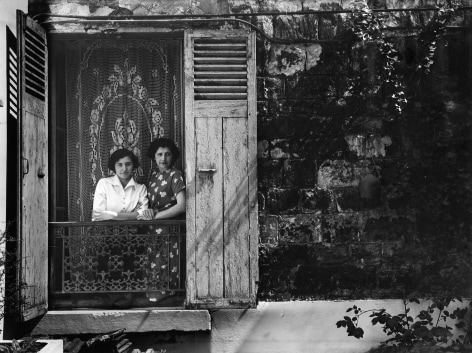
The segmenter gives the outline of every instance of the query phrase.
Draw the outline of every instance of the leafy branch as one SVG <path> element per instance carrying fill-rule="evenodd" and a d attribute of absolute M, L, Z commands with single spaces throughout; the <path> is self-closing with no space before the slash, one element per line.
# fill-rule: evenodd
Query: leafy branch
<path fill-rule="evenodd" d="M 392 108 L 396 115 L 401 115 L 407 102 L 405 91 L 404 79 L 399 72 L 399 52 L 392 43 L 388 41 L 384 34 L 385 24 L 387 18 L 385 14 L 375 14 L 367 5 L 353 10 L 348 20 L 350 36 L 354 39 L 353 48 L 366 48 L 371 43 L 378 48 L 379 59 L 374 78 L 370 77 L 360 70 L 358 75 L 349 79 L 347 89 L 343 96 L 347 98 L 351 98 L 356 101 L 361 101 L 384 90 L 388 93 L 387 98 L 388 106 Z M 456 2 L 449 0 L 445 3 L 440 3 L 436 13 L 427 25 L 423 27 L 418 36 L 419 43 L 423 49 L 423 57 L 419 59 L 416 71 L 428 75 L 434 62 L 433 58 L 436 52 L 439 40 L 446 32 L 448 24 L 452 21 L 459 6 Z"/>
<path fill-rule="evenodd" d="M 423 342 L 434 345 L 445 344 L 450 343 L 457 346 L 462 346 L 471 342 L 471 330 L 472 320 L 468 314 L 471 304 L 467 307 L 457 308 L 452 311 L 447 310 L 451 303 L 457 301 L 463 302 L 460 297 L 444 297 L 442 298 L 435 298 L 426 310 L 421 310 L 416 317 L 411 316 L 409 304 L 421 302 L 416 298 L 405 299 L 403 302 L 404 306 L 403 313 L 395 315 L 390 314 L 386 309 L 377 309 L 363 310 L 359 307 L 355 305 L 352 307 L 348 308 L 346 312 L 353 312 L 353 316 L 344 316 L 343 320 L 339 320 L 336 324 L 337 328 L 345 327 L 349 336 L 359 339 L 363 337 L 364 331 L 358 324 L 360 316 L 370 313 L 372 325 L 381 325 L 383 330 L 389 338 L 383 342 L 383 345 L 388 345 L 410 347 L 419 342 Z M 466 334 L 459 335 L 457 339 L 452 339 L 452 328 L 448 323 L 455 320 L 456 327 L 464 331 Z"/>
<path fill-rule="evenodd" d="M 459 7 L 459 3 L 452 1 L 448 1 L 445 3 L 440 3 L 438 6 L 438 11 L 423 29 L 418 36 L 418 40 L 425 53 L 417 67 L 417 71 L 421 71 L 426 74 L 429 74 L 432 66 L 434 62 L 433 58 L 437 49 L 439 39 L 446 33 L 447 25 L 451 22 L 455 15 L 456 11 Z"/>

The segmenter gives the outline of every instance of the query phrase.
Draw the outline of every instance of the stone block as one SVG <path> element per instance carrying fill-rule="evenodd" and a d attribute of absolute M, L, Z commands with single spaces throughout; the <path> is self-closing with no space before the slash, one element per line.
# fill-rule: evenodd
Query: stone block
<path fill-rule="evenodd" d="M 308 258 L 312 259 L 311 263 L 319 263 L 325 266 L 340 266 L 350 262 L 349 244 L 343 243 L 331 244 L 321 243 L 311 246 L 309 249 L 309 254 Z"/>
<path fill-rule="evenodd" d="M 318 187 L 314 187 L 316 188 L 302 189 L 300 191 L 300 208 L 302 212 L 325 211 L 330 207 L 331 203 L 331 196 L 329 192 L 325 190 Z"/>
<path fill-rule="evenodd" d="M 260 242 L 264 244 L 277 244 L 279 236 L 278 235 L 279 222 L 277 216 L 260 216 L 259 218 L 260 238 Z"/>
<path fill-rule="evenodd" d="M 354 172 L 354 168 L 353 164 L 347 161 L 343 160 L 328 160 L 322 163 L 318 171 L 318 186 L 325 189 L 335 187 L 340 187 L 353 186 L 357 185 L 356 177 Z"/>
<path fill-rule="evenodd" d="M 261 138 L 273 140 L 274 138 L 281 137 L 285 137 L 289 136 L 291 129 L 290 124 L 290 120 L 283 116 L 276 117 L 271 117 L 263 119 L 258 119 L 258 138 L 261 139 Z"/>
<path fill-rule="evenodd" d="M 381 243 L 382 247 L 382 256 L 385 257 L 392 257 L 399 252 L 401 252 L 405 244 L 401 241 L 391 241 L 389 242 L 383 242 Z"/>
<path fill-rule="evenodd" d="M 349 244 L 350 252 L 351 259 L 352 263 L 359 267 L 368 266 L 380 266 L 382 259 L 382 244 L 375 242 L 373 243 L 369 242 L 363 243 L 355 243 Z"/>
<path fill-rule="evenodd" d="M 322 230 L 323 241 L 328 243 L 349 242 L 357 242 L 361 241 L 361 236 L 362 226 L 359 214 L 355 213 L 341 213 L 335 214 L 323 215 Z"/>
<path fill-rule="evenodd" d="M 274 188 L 281 187 L 282 185 L 283 162 L 279 160 L 263 159 L 258 159 L 258 182 L 259 188 Z"/>
<path fill-rule="evenodd" d="M 278 78 L 270 77 L 266 77 L 264 81 L 265 83 L 264 87 L 265 89 L 266 96 L 269 100 L 278 101 L 282 99 L 285 99 L 285 80 L 282 76 L 281 78 L 277 77 Z"/>
<path fill-rule="evenodd" d="M 346 49 L 341 46 L 337 43 L 323 43 L 322 50 L 319 61 L 315 67 L 311 68 L 308 74 L 317 74 L 322 76 L 325 75 L 331 77 L 332 80 L 336 80 L 337 86 L 341 87 L 342 84 L 346 82 L 346 78 L 344 76 L 349 74 L 350 67 L 349 66 L 349 55 Z M 333 34 L 322 34 L 323 28 L 321 25 L 320 30 L 320 37 L 328 37 Z M 321 17 L 323 20 L 324 16 Z"/>
<path fill-rule="evenodd" d="M 371 291 L 375 286 L 375 279 L 376 267 L 367 267 L 360 268 L 349 264 L 345 264 L 338 266 L 327 266 L 319 264 L 308 266 L 301 266 L 296 273 L 296 277 L 293 283 L 294 288 L 292 296 L 304 298 L 329 299 L 341 299 L 360 298 L 370 296 Z"/>
<path fill-rule="evenodd" d="M 334 14 L 332 15 L 328 15 L 320 16 L 319 23 L 319 38 L 323 40 L 332 39 L 343 30 L 343 20 L 341 14 Z"/>
<path fill-rule="evenodd" d="M 270 75 L 280 75 L 291 76 L 298 72 L 304 71 L 306 62 L 306 52 L 302 45 L 273 44 L 270 49 L 267 66 L 267 70 Z"/>
<path fill-rule="evenodd" d="M 83 5 L 74 3 L 70 3 L 69 2 L 65 3 L 53 4 L 50 5 L 50 9 L 51 13 L 58 15 L 65 15 L 86 16 L 90 16 L 90 9 L 88 5 Z"/>
<path fill-rule="evenodd" d="M 363 175 L 371 173 L 373 169 L 371 162 L 367 160 L 362 160 L 355 163 L 352 163 L 345 160 L 326 160 L 321 165 L 318 171 L 318 185 L 322 188 L 357 186 L 359 181 Z"/>
<path fill-rule="evenodd" d="M 389 136 L 368 136 L 356 134 L 357 135 L 346 135 L 345 139 L 349 147 L 349 150 L 355 152 L 358 157 L 362 158 L 385 157 L 386 155 L 386 148 L 392 144 L 392 138 Z"/>
<path fill-rule="evenodd" d="M 359 211 L 361 208 L 361 200 L 359 196 L 359 192 L 358 188 L 353 186 L 354 187 L 337 187 L 332 189 L 337 208 L 339 212 L 348 211 Z"/>
<path fill-rule="evenodd" d="M 270 154 L 271 158 L 276 159 L 282 159 L 290 158 L 290 147 L 289 140 L 285 139 L 278 139 L 270 141 L 271 148 L 270 146 Z"/>
<path fill-rule="evenodd" d="M 321 234 L 321 216 L 314 214 L 297 214 L 299 215 L 287 216 L 281 216 L 280 219 L 279 228 L 280 242 L 299 243 L 318 243 L 322 241 Z"/>
<path fill-rule="evenodd" d="M 279 189 L 273 188 L 268 190 L 266 204 L 267 202 L 267 212 L 272 213 L 279 214 L 292 214 L 297 212 L 299 199 L 298 190 L 294 189 Z"/>
<path fill-rule="evenodd" d="M 411 242 L 416 239 L 416 226 L 414 218 L 402 216 L 384 216 L 377 218 L 371 218 L 367 220 L 364 229 L 364 236 L 367 241 L 379 241 L 383 242 L 388 241 L 394 241 Z"/>
<path fill-rule="evenodd" d="M 257 144 L 257 158 L 268 158 L 269 156 L 269 142 L 266 140 L 260 140 Z"/>
<path fill-rule="evenodd" d="M 335 77 L 323 75 L 304 75 L 287 77 L 286 81 L 287 89 L 286 88 L 287 98 L 308 99 L 313 99 L 319 103 L 327 103 L 332 97 L 336 97 L 338 83 Z"/>
<path fill-rule="evenodd" d="M 318 39 L 318 17 L 314 15 L 298 16 L 285 15 L 281 15 L 277 16 L 273 22 L 274 30 L 274 36 L 278 38 L 287 39 Z"/>
<path fill-rule="evenodd" d="M 316 166 L 314 162 L 310 160 L 304 159 L 286 159 L 284 163 L 283 173 L 282 186 L 287 188 L 296 187 L 303 188 L 310 187 L 314 187 L 316 184 Z"/>

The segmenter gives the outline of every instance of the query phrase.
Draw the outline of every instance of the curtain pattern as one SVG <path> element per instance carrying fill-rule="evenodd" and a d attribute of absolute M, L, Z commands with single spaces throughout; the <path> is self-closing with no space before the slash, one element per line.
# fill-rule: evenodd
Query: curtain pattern
<path fill-rule="evenodd" d="M 135 171 L 135 177 L 139 183 L 146 183 L 152 171 L 153 163 L 146 155 L 149 143 L 157 137 L 167 137 L 173 139 L 182 151 L 181 88 L 181 41 L 174 39 L 147 40 L 139 39 L 102 39 L 93 40 L 70 41 L 66 52 L 67 92 L 67 148 L 69 211 L 69 221 L 89 221 L 91 218 L 94 189 L 99 179 L 113 175 L 107 166 L 109 157 L 118 148 L 127 148 L 135 153 L 141 164 Z"/>

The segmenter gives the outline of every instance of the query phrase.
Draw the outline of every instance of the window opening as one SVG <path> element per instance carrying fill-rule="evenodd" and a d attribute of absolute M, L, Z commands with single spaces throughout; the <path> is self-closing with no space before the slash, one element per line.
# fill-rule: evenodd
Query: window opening
<path fill-rule="evenodd" d="M 182 154 L 184 153 L 181 95 L 182 40 L 178 38 L 138 38 L 133 36 L 116 38 L 95 38 L 91 36 L 86 38 L 55 39 L 50 44 L 54 53 L 51 64 L 52 90 L 51 108 L 52 114 L 51 132 L 55 140 L 51 169 L 55 177 L 51 185 L 50 212 L 50 269 L 50 307 L 54 309 L 77 307 L 100 307 L 115 308 L 156 306 L 182 306 L 185 295 L 185 220 L 160 221 L 157 227 L 154 221 L 139 221 L 91 222 L 93 197 L 97 181 L 113 174 L 106 168 L 110 154 L 120 148 L 130 149 L 139 158 L 140 166 L 135 172 L 135 180 L 146 185 L 156 165 L 146 155 L 150 142 L 159 137 L 166 137 L 175 141 Z M 183 171 L 183 156 L 176 162 L 176 167 Z"/>

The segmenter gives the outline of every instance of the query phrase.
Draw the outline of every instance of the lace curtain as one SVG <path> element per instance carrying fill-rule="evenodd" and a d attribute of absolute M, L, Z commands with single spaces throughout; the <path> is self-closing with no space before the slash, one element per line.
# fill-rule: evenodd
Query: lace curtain
<path fill-rule="evenodd" d="M 113 175 L 107 167 L 108 160 L 111 153 L 120 148 L 131 149 L 138 157 L 141 165 L 135 172 L 135 177 L 139 183 L 146 183 L 154 166 L 151 160 L 146 156 L 149 143 L 158 136 L 172 138 L 183 152 L 183 139 L 181 111 L 181 41 L 177 39 L 144 40 L 140 38 L 110 40 L 110 39 L 70 41 L 66 49 L 66 80 L 67 132 L 68 210 L 70 221 L 89 221 L 91 218 L 94 189 L 99 179 Z M 182 168 L 180 160 L 177 167 Z"/>

